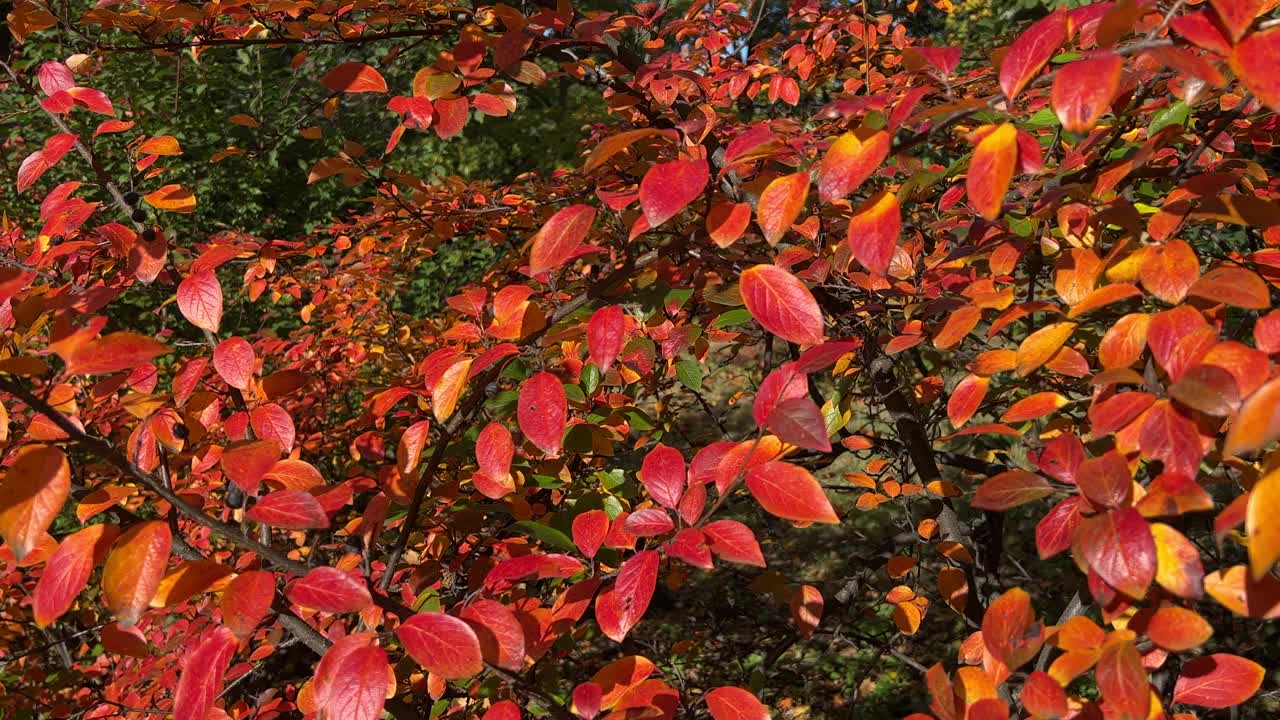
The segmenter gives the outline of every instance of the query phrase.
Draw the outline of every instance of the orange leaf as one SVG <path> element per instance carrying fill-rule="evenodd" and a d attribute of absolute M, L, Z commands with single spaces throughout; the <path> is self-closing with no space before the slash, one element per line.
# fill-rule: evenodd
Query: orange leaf
<path fill-rule="evenodd" d="M 707 693 L 705 697 L 709 712 L 714 720 L 769 720 L 770 715 L 767 707 L 757 699 L 755 695 L 739 687 L 726 686 L 717 688 Z"/>
<path fill-rule="evenodd" d="M 1056 322 L 1037 330 L 1023 340 L 1017 351 L 1016 371 L 1019 376 L 1024 377 L 1030 374 L 1050 360 L 1059 350 L 1074 331 L 1077 325 L 1073 322 Z"/>
<path fill-rule="evenodd" d="M 977 410 L 986 394 L 990 383 L 989 377 L 973 374 L 969 374 L 955 387 L 948 400 L 947 409 L 948 417 L 953 426 L 958 429 L 968 422 Z"/>
<path fill-rule="evenodd" d="M 803 171 L 779 177 L 770 182 L 759 198 L 757 209 L 757 220 L 764 234 L 766 240 L 771 246 L 776 245 L 796 221 L 805 204 L 810 180 L 808 171 Z"/>
<path fill-rule="evenodd" d="M 181 148 L 177 140 L 172 136 L 166 135 L 150 138 L 135 150 L 137 155 L 145 155 L 150 154 L 168 156 L 177 156 L 182 154 Z"/>
<path fill-rule="evenodd" d="M 889 133 L 883 130 L 869 130 L 863 129 L 856 132 L 844 132 L 829 148 L 817 171 L 817 182 L 820 201 L 829 203 L 853 193 L 882 164 L 890 151 L 891 139 Z"/>
<path fill-rule="evenodd" d="M 883 275 L 887 272 L 893 258 L 901 232 L 901 210 L 896 195 L 887 191 L 882 191 L 866 200 L 848 221 L 847 242 L 854 258 L 872 274 Z"/>
<path fill-rule="evenodd" d="M 1054 492 L 1052 486 L 1040 475 L 1019 469 L 1014 469 L 995 475 L 984 482 L 973 495 L 972 504 L 976 508 L 988 510 L 1003 511 L 1049 496 Z"/>
<path fill-rule="evenodd" d="M 1023 398 L 1015 403 L 1001 416 L 1000 421 L 1007 423 L 1021 422 L 1041 418 L 1066 405 L 1070 402 L 1067 398 L 1055 392 L 1040 392 Z"/>
<path fill-rule="evenodd" d="M 183 186 L 178 184 L 168 184 L 153 192 L 143 196 L 143 200 L 156 209 L 182 213 L 192 213 L 198 204 L 195 195 Z"/>
<path fill-rule="evenodd" d="M 1018 156 L 1017 133 L 1014 125 L 1006 123 L 993 129 L 979 141 L 971 157 L 966 178 L 966 191 L 971 205 L 984 219 L 991 221 L 999 217 L 1005 196 L 1012 180 Z"/>
<path fill-rule="evenodd" d="M 58 549 L 48 560 L 33 593 L 32 608 L 35 621 L 39 627 L 47 627 L 67 611 L 87 584 L 94 567 L 104 559 L 111 545 L 119 535 L 119 527 L 107 524 L 94 524 L 86 527 L 64 538 L 59 545 Z"/>

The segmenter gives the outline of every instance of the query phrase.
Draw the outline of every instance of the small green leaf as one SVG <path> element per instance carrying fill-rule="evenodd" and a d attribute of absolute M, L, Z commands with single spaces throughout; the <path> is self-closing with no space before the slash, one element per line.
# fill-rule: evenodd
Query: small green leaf
<path fill-rule="evenodd" d="M 589 363 L 583 367 L 580 376 L 579 383 L 584 393 L 588 396 L 592 396 L 598 388 L 601 380 L 601 370 L 593 363 Z"/>
<path fill-rule="evenodd" d="M 516 522 L 512 527 L 521 533 L 531 536 L 547 545 L 551 545 L 565 551 L 572 552 L 576 550 L 576 546 L 570 538 L 562 532 L 547 525 L 531 521 L 526 520 Z"/>
<path fill-rule="evenodd" d="M 701 365 L 698 361 L 691 359 L 683 359 L 676 362 L 676 374 L 679 381 L 688 388 L 698 393 L 702 387 L 703 373 Z"/>
<path fill-rule="evenodd" d="M 714 323 L 714 327 L 719 328 L 748 323 L 752 318 L 749 312 L 746 308 L 737 308 L 721 314 Z"/>

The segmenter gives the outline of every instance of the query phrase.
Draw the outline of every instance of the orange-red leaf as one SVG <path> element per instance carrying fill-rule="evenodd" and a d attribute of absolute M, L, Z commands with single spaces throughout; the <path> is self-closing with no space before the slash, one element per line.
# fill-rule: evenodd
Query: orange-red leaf
<path fill-rule="evenodd" d="M 312 685 L 314 703 L 317 710 L 317 720 L 377 720 L 381 718 L 388 690 L 394 682 L 385 650 L 373 643 L 370 633 L 355 633 L 336 640 L 318 664 Z"/>
<path fill-rule="evenodd" d="M 276 583 L 274 574 L 269 571 L 260 570 L 242 573 L 231 580 L 223 591 L 220 603 L 223 623 L 241 638 L 251 635 L 269 612 L 274 598 Z"/>
<path fill-rule="evenodd" d="M 742 688 L 730 686 L 725 686 L 714 689 L 706 694 L 706 702 L 710 713 L 715 720 L 768 720 L 770 715 L 767 707 L 757 699 L 755 695 Z"/>
<path fill-rule="evenodd" d="M 446 679 L 464 679 L 475 675 L 483 669 L 483 658 L 479 640 L 471 626 L 462 620 L 437 611 L 416 614 L 400 626 L 396 633 L 406 651 L 421 665 L 429 671 Z"/>
<path fill-rule="evenodd" d="M 293 581 L 287 586 L 285 594 L 289 601 L 301 607 L 332 613 L 358 612 L 372 605 L 372 597 L 363 579 L 358 579 L 350 574 L 334 567 L 320 566 L 311 570 L 305 577 Z"/>
<path fill-rule="evenodd" d="M 76 349 L 66 360 L 68 375 L 98 375 L 133 369 L 145 365 L 154 358 L 168 352 L 168 348 L 152 338 L 129 332 L 116 332 L 88 342 Z"/>
<path fill-rule="evenodd" d="M 165 210 L 184 214 L 194 212 L 198 202 L 193 192 L 180 184 L 168 184 L 146 195 L 142 199 L 157 210 Z"/>
<path fill-rule="evenodd" d="M 966 178 L 966 191 L 971 205 L 984 219 L 991 221 L 999 217 L 1005 196 L 1012 180 L 1018 157 L 1017 132 L 1014 125 L 1006 123 L 991 130 L 979 141 L 971 157 Z"/>
<path fill-rule="evenodd" d="M 108 608 L 113 612 L 122 627 L 130 627 L 136 623 L 160 586 L 168 560 L 173 538 L 167 523 L 160 521 L 145 521 L 129 528 L 115 544 L 106 561 L 102 578 L 103 595 Z"/>
<path fill-rule="evenodd" d="M 1104 646 L 1098 661 L 1095 673 L 1098 687 L 1107 706 L 1119 720 L 1146 720 L 1150 706 L 1151 691 L 1141 654 L 1130 640 L 1116 637 Z"/>
<path fill-rule="evenodd" d="M 362 62 L 348 62 L 333 68 L 321 78 L 321 84 L 332 92 L 357 93 L 386 93 L 388 88 L 385 79 L 376 69 Z"/>
<path fill-rule="evenodd" d="M 1056 392 L 1047 391 L 1030 395 L 1017 401 L 1001 416 L 1000 421 L 1006 423 L 1014 423 L 1037 419 L 1045 416 L 1066 405 L 1070 402 L 1066 397 Z"/>
<path fill-rule="evenodd" d="M 954 427 L 958 429 L 967 423 L 976 412 L 985 397 L 990 384 L 990 378 L 970 373 L 956 386 L 948 400 L 947 409 L 948 417 Z"/>
<path fill-rule="evenodd" d="M 63 507 L 70 491 L 70 468 L 65 454 L 56 447 L 45 445 L 29 445 L 20 449 L 0 481 L 0 535 L 18 560 L 24 559 L 36 546 Z"/>
<path fill-rule="evenodd" d="M 1083 520 L 1076 534 L 1076 543 L 1091 568 L 1108 584 L 1136 600 L 1143 598 L 1151 582 L 1156 577 L 1157 561 L 1157 548 L 1149 525 L 1137 510 L 1129 507 L 1100 513 Z"/>
<path fill-rule="evenodd" d="M 588 322 L 586 334 L 590 359 L 603 372 L 610 368 L 624 346 L 626 322 L 624 310 L 619 305 L 611 305 L 596 310 Z"/>
<path fill-rule="evenodd" d="M 1265 105 L 1273 110 L 1280 110 L 1280 73 L 1275 72 L 1275 68 L 1280 66 L 1280 27 L 1273 27 L 1249 34 L 1234 47 L 1230 57 L 1230 64 L 1242 84 Z"/>
<path fill-rule="evenodd" d="M 972 505 L 981 509 L 1003 511 L 1049 496 L 1054 492 L 1052 486 L 1040 475 L 1019 468 L 1001 473 L 990 478 L 981 485 L 973 496 Z"/>
<path fill-rule="evenodd" d="M 38 626 L 45 628 L 66 612 L 86 585 L 95 566 L 104 560 L 111 546 L 119 535 L 119 527 L 106 524 L 94 524 L 86 527 L 64 538 L 55 552 L 48 560 L 33 593 L 32 608 L 34 619 Z"/>
<path fill-rule="evenodd" d="M 244 390 L 250 386 L 256 366 L 256 359 L 253 348 L 248 341 L 238 336 L 226 339 L 218 344 L 213 353 L 213 365 L 219 376 L 233 388 Z"/>
<path fill-rule="evenodd" d="M 304 490 L 290 490 L 286 489 L 270 493 L 259 499 L 247 514 L 248 519 L 273 527 L 297 530 L 323 528 L 329 526 L 329 520 L 320 503 L 312 494 Z"/>
<path fill-rule="evenodd" d="M 1119 87 L 1123 65 L 1123 58 L 1111 52 L 1103 52 L 1096 55 L 1069 63 L 1058 69 L 1051 89 L 1051 103 L 1064 129 L 1073 132 L 1087 132 L 1107 110 Z"/>
<path fill-rule="evenodd" d="M 654 165 L 646 173 L 639 186 L 639 199 L 642 210 L 650 228 L 655 228 L 677 214 L 702 194 L 711 176 L 707 160 L 698 158 L 678 160 Z"/>
<path fill-rule="evenodd" d="M 192 649 L 183 654 L 178 682 L 174 692 L 173 713 L 175 720 L 205 720 L 209 715 L 215 701 L 221 692 L 225 673 L 237 646 L 235 635 L 226 627 L 218 627 Z"/>
<path fill-rule="evenodd" d="M 817 522 L 837 524 L 839 520 L 821 486 L 808 471 L 799 466 L 780 461 L 772 461 L 757 465 L 749 470 L 746 476 L 746 486 L 766 511 L 778 517 L 799 522 Z"/>
<path fill-rule="evenodd" d="M 1255 662 L 1232 654 L 1219 653 L 1194 658 L 1183 665 L 1174 686 L 1173 698 L 1175 702 L 1211 708 L 1225 708 L 1242 704 L 1258 691 L 1265 676 L 1265 669 Z"/>
<path fill-rule="evenodd" d="M 855 132 L 846 132 L 832 143 L 819 167 L 816 180 L 821 201 L 828 204 L 855 191 L 884 161 L 890 151 L 891 137 L 884 129 Z"/>
<path fill-rule="evenodd" d="M 547 271 L 556 269 L 573 257 L 586 238 L 596 217 L 596 208 L 583 204 L 576 204 L 561 209 L 546 222 L 533 238 L 530 259 L 530 273 L 535 276 Z"/>
<path fill-rule="evenodd" d="M 895 194 L 887 191 L 881 191 L 864 202 L 849 220 L 847 242 L 854 258 L 872 274 L 883 275 L 887 272 L 896 250 L 901 232 L 901 209 Z"/>
<path fill-rule="evenodd" d="M 1065 321 L 1050 324 L 1037 330 L 1023 340 L 1017 351 L 1016 371 L 1019 376 L 1025 377 L 1049 361 L 1061 348 L 1077 327 L 1077 323 Z"/>
<path fill-rule="evenodd" d="M 817 344 L 822 341 L 824 330 L 823 314 L 809 289 L 798 278 L 779 266 L 760 264 L 743 272 L 740 281 L 741 294 L 749 312 L 766 330 L 788 341 L 803 345 Z"/>
<path fill-rule="evenodd" d="M 1007 98 L 1012 101 L 1054 55 L 1067 38 L 1069 25 L 1067 12 L 1056 11 L 1032 25 L 1011 44 L 1000 65 L 999 79 L 1001 88 Z"/>
<path fill-rule="evenodd" d="M 660 560 L 658 553 L 653 550 L 644 550 L 623 562 L 613 583 L 597 596 L 595 607 L 596 620 L 602 632 L 616 642 L 622 642 L 630 631 L 640 620 L 647 610 L 656 586 L 657 572 Z"/>

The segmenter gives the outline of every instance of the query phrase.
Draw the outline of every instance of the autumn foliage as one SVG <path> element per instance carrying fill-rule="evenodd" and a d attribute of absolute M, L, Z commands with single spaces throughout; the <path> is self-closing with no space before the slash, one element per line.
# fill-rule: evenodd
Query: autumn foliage
<path fill-rule="evenodd" d="M 146 0 L 86 6 L 15 0 L 2 89 L 25 102 L 12 189 L 39 211 L 5 213 L 0 234 L 1 530 L 5 582 L 0 613 L 0 716 L 74 718 L 484 718 L 675 718 L 860 717 L 857 685 L 829 697 L 796 697 L 778 661 L 789 651 L 835 657 L 852 646 L 914 674 L 897 708 L 914 720 L 1274 717 L 1267 681 L 1280 613 L 1280 310 L 1271 310 L 1280 279 L 1280 23 L 1275 0 L 1119 0 L 1057 10 L 1013 29 L 1005 47 L 951 47 L 910 38 L 909 20 L 950 4 L 792 1 L 779 21 L 760 23 L 763 0 L 595 11 L 560 3 L 455 7 L 417 3 Z M 351 108 L 384 109 L 388 133 L 344 137 L 340 154 L 315 158 L 302 183 L 340 182 L 367 189 L 366 209 L 303 237 L 259 237 L 253 227 L 216 230 L 219 209 L 171 177 L 176 166 L 262 161 L 231 140 L 207 157 L 93 85 L 107 73 L 140 73 L 139 57 L 198 65 L 217 52 L 284 50 L 291 54 L 302 119 L 231 115 L 238 134 L 341 133 Z M 397 164 L 397 148 L 426 133 L 465 144 L 471 122 L 521 122 L 522 88 L 578 83 L 599 93 L 610 119 L 584 128 L 576 167 L 499 182 L 424 178 Z M 758 598 L 739 619 L 780 608 L 764 662 L 753 670 L 709 658 L 712 646 L 743 657 L 761 649 L 681 610 L 680 599 L 716 575 Z M 432 316 L 405 317 L 396 301 L 415 270 L 449 243 L 492 243 L 499 260 Z M 810 537 L 835 542 L 857 565 L 823 577 L 799 572 Z M 210 230 L 198 238 L 166 231 L 176 214 L 195 214 Z M 55 40 L 69 50 L 64 61 L 32 60 L 28 53 Z M 343 62 L 312 57 L 337 45 Z M 256 323 L 284 317 L 285 332 Z"/>

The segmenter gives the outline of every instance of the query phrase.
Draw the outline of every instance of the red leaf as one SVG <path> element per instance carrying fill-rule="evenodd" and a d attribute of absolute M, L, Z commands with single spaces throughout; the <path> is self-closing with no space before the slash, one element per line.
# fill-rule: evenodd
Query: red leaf
<path fill-rule="evenodd" d="M 660 558 L 656 551 L 645 549 L 623 562 L 613 583 L 598 595 L 595 604 L 596 621 L 605 635 L 616 642 L 622 642 L 631 629 L 637 624 L 646 612 L 655 589 Z"/>
<path fill-rule="evenodd" d="M 787 362 L 766 376 L 759 389 L 753 402 L 753 418 L 761 428 L 767 427 L 772 414 L 781 403 L 792 399 L 808 397 L 808 387 L 807 376 L 799 372 L 796 362 Z"/>
<path fill-rule="evenodd" d="M 778 403 L 769 415 L 766 429 L 778 436 L 783 441 L 793 445 L 822 452 L 829 452 L 831 447 L 823 413 L 807 396 L 785 399 Z"/>
<path fill-rule="evenodd" d="M 1225 708 L 1242 704 L 1257 692 L 1265 676 L 1265 669 L 1257 663 L 1232 654 L 1218 653 L 1192 659 L 1185 663 L 1175 683 L 1173 698 L 1175 702 L 1211 708 Z"/>
<path fill-rule="evenodd" d="M 714 720 L 769 720 L 770 716 L 768 709 L 751 693 L 739 687 L 725 686 L 714 689 L 706 694 L 706 702 L 709 710 Z"/>
<path fill-rule="evenodd" d="M 704 534 L 696 528 L 689 527 L 681 530 L 669 541 L 663 547 L 664 552 L 670 557 L 678 559 L 694 567 L 709 571 L 713 568 L 712 555 Z"/>
<path fill-rule="evenodd" d="M 624 528 L 630 533 L 638 537 L 652 537 L 664 534 L 674 529 L 674 523 L 669 513 L 665 510 L 654 508 L 648 508 L 635 511 L 629 514 L 624 523 Z"/>
<path fill-rule="evenodd" d="M 588 322 L 586 334 L 590 360 L 603 372 L 609 369 L 623 348 L 625 339 L 625 313 L 619 305 L 611 305 L 596 310 Z"/>
<path fill-rule="evenodd" d="M 754 266 L 741 274 L 740 286 L 743 299 L 749 312 L 766 330 L 790 342 L 803 345 L 813 345 L 822 341 L 824 332 L 824 321 L 822 313 L 809 289 L 799 279 L 781 267 L 763 264 Z"/>
<path fill-rule="evenodd" d="M 691 159 L 655 164 L 646 173 L 639 186 L 639 199 L 642 210 L 650 228 L 655 228 L 677 214 L 702 193 L 710 177 L 709 165 L 705 159 Z"/>
<path fill-rule="evenodd" d="M 180 283 L 177 290 L 177 304 L 184 317 L 195 326 L 213 333 L 218 331 L 223 311 L 223 293 L 215 273 L 211 270 L 204 270 L 191 274 Z"/>
<path fill-rule="evenodd" d="M 1067 39 L 1068 31 L 1068 15 L 1064 12 L 1056 11 L 1032 25 L 1011 44 L 1000 65 L 999 78 L 1001 89 L 1011 102 L 1048 62 Z"/>
<path fill-rule="evenodd" d="M 1018 469 L 1014 469 L 1001 473 L 986 480 L 975 493 L 972 499 L 973 507 L 986 510 L 1003 511 L 1049 496 L 1054 492 L 1052 487 L 1041 475 Z"/>
<path fill-rule="evenodd" d="M 172 536 L 167 523 L 160 521 L 147 521 L 131 526 L 116 542 L 106 561 L 101 583 L 106 605 L 115 615 L 119 624 L 126 628 L 136 624 L 160 585 L 169 558 Z"/>
<path fill-rule="evenodd" d="M 948 417 L 954 428 L 958 429 L 967 423 L 977 411 L 986 395 L 990 382 L 989 378 L 971 373 L 961 380 L 956 386 L 949 397 L 947 407 Z"/>
<path fill-rule="evenodd" d="M 18 170 L 16 188 L 19 194 L 36 182 L 44 173 L 55 165 L 77 141 L 77 135 L 66 133 L 60 133 L 48 138 L 41 149 L 30 154 L 20 165 Z"/>
<path fill-rule="evenodd" d="M 759 567 L 767 567 L 758 543 L 751 529 L 745 525 L 735 520 L 719 520 L 708 523 L 701 528 L 708 541 L 712 552 L 723 560 Z"/>
<path fill-rule="evenodd" d="M 1248 31 L 1254 20 L 1267 8 L 1268 4 L 1262 0 L 1209 0 L 1213 7 L 1222 26 L 1227 30 L 1232 41 L 1239 41 Z"/>
<path fill-rule="evenodd" d="M 801 522 L 818 522 L 838 524 L 839 520 L 819 483 L 804 468 L 781 461 L 771 461 L 756 466 L 747 471 L 746 486 L 766 511 L 781 518 Z"/>
<path fill-rule="evenodd" d="M 237 645 L 235 637 L 231 631 L 224 627 L 219 627 L 192 650 L 184 653 L 181 672 L 174 692 L 173 713 L 175 720 L 205 720 L 222 690 L 224 676 Z"/>
<path fill-rule="evenodd" d="M 1118 508 L 1128 506 L 1133 496 L 1133 479 L 1126 460 L 1119 452 L 1112 450 L 1099 457 L 1086 460 L 1081 464 L 1077 474 L 1077 483 L 1082 494 L 1097 508 Z"/>
<path fill-rule="evenodd" d="M 575 204 L 559 210 L 547 221 L 533 238 L 530 259 L 530 274 L 536 276 L 559 267 L 572 258 L 585 239 L 593 224 L 596 214 L 596 208 L 582 204 Z"/>
<path fill-rule="evenodd" d="M 602 688 L 593 681 L 580 684 L 574 688 L 572 696 L 571 709 L 574 714 L 583 720 L 591 720 L 600 712 L 602 697 Z"/>
<path fill-rule="evenodd" d="M 35 622 L 40 627 L 46 627 L 55 621 L 67 611 L 87 584 L 95 566 L 105 558 L 112 544 L 119 535 L 119 527 L 107 524 L 94 524 L 86 527 L 64 538 L 52 556 L 48 560 L 32 595 L 32 610 Z"/>
<path fill-rule="evenodd" d="M 607 513 L 600 509 L 593 509 L 579 514 L 574 518 L 572 526 L 572 536 L 575 544 L 585 557 L 593 558 L 603 542 L 608 531 L 609 519 Z"/>
<path fill-rule="evenodd" d="M 1025 709 L 1034 716 L 1046 718 L 1061 718 L 1067 716 L 1069 711 L 1067 694 L 1062 686 L 1047 673 L 1039 670 L 1032 672 L 1024 682 L 1020 699 Z"/>
<path fill-rule="evenodd" d="M 687 481 L 686 467 L 684 459 L 680 452 L 674 448 L 659 443 L 644 458 L 640 472 L 640 478 L 648 494 L 663 507 L 674 509 L 678 506 L 685 489 Z"/>
<path fill-rule="evenodd" d="M 275 441 L 282 451 L 288 453 L 293 449 L 296 431 L 291 414 L 280 405 L 273 403 L 269 403 L 255 408 L 250 414 L 250 422 L 255 435 L 261 439 Z"/>
<path fill-rule="evenodd" d="M 520 392 L 517 413 L 518 425 L 526 437 L 549 456 L 556 456 L 560 453 L 562 439 L 567 422 L 567 399 L 560 380 L 549 372 L 541 371 L 525 381 Z"/>
<path fill-rule="evenodd" d="M 0 535 L 9 546 L 17 560 L 21 561 L 34 549 L 61 510 L 70 492 L 70 468 L 65 454 L 56 447 L 44 445 L 28 445 L 19 450 L 0 483 Z M 6 424 L 10 421 L 6 416 L 0 419 Z"/>
<path fill-rule="evenodd" d="M 476 446 L 477 464 L 485 480 L 476 484 L 481 493 L 492 499 L 500 499 L 515 489 L 510 470 L 515 450 L 512 436 L 505 426 L 496 422 L 489 422 L 477 437 Z"/>
<path fill-rule="evenodd" d="M 521 714 L 519 706 L 509 700 L 503 700 L 492 705 L 483 716 L 482 720 L 520 720 Z"/>
<path fill-rule="evenodd" d="M 249 495 L 255 495 L 263 478 L 275 468 L 280 454 L 280 448 L 274 440 L 261 440 L 235 444 L 224 451 L 220 459 L 220 464 L 225 474 Z"/>
<path fill-rule="evenodd" d="M 372 605 L 372 598 L 364 581 L 336 568 L 324 566 L 311 569 L 306 576 L 292 582 L 287 586 L 285 594 L 289 601 L 301 607 L 332 613 L 359 612 Z"/>
<path fill-rule="evenodd" d="M 442 98 L 436 101 L 434 106 L 435 114 L 433 129 L 441 139 L 447 139 L 461 132 L 465 127 L 468 117 L 468 100 L 464 97 L 456 98 Z"/>
<path fill-rule="evenodd" d="M 1082 520 L 1076 533 L 1075 541 L 1089 565 L 1104 581 L 1132 598 L 1142 599 L 1156 574 L 1157 558 L 1155 542 L 1149 526 L 1138 511 L 1131 507 L 1105 512 Z"/>
<path fill-rule="evenodd" d="M 397 629 L 396 633 L 406 651 L 421 665 L 430 672 L 449 680 L 470 678 L 482 671 L 484 666 L 480 643 L 473 629 L 464 621 L 446 614 L 437 612 L 427 612 L 414 615 Z"/>
<path fill-rule="evenodd" d="M 766 240 L 771 246 L 776 244 L 787 232 L 798 218 L 805 204 L 810 179 L 807 170 L 775 178 L 761 194 L 757 206 L 757 221 L 763 232 Z"/>
<path fill-rule="evenodd" d="M 464 608 L 460 613 L 460 617 L 472 628 L 480 645 L 482 657 L 488 662 L 500 668 L 517 672 L 523 668 L 525 655 L 525 637 L 523 628 L 513 612 L 501 603 L 488 599 L 479 599 Z"/>
<path fill-rule="evenodd" d="M 1064 129 L 1073 132 L 1087 132 L 1108 109 L 1119 87 L 1123 68 L 1123 59 L 1111 51 L 1099 54 L 1069 63 L 1058 69 L 1051 91 L 1051 103 Z"/>
<path fill-rule="evenodd" d="M 349 62 L 337 66 L 324 75 L 320 82 L 325 87 L 333 92 L 356 93 L 366 93 L 370 92 L 383 93 L 387 92 L 387 85 L 385 80 L 377 70 L 363 62 Z"/>
<path fill-rule="evenodd" d="M 283 490 L 270 493 L 259 499 L 246 515 L 248 519 L 273 527 L 296 530 L 323 528 L 328 527 L 329 520 L 318 500 L 310 493 L 304 490 Z"/>
<path fill-rule="evenodd" d="M 269 571 L 258 570 L 242 573 L 232 579 L 223 591 L 220 604 L 223 623 L 241 638 L 250 636 L 270 611 L 276 587 L 275 575 Z"/>
<path fill-rule="evenodd" d="M 251 385 L 256 365 L 256 360 L 252 346 L 247 341 L 240 337 L 233 337 L 219 343 L 213 353 L 213 361 L 214 367 L 220 377 L 232 387 L 242 390 L 248 389 Z"/>
<path fill-rule="evenodd" d="M 1073 541 L 1076 529 L 1081 519 L 1080 507 L 1082 501 L 1080 497 L 1070 497 L 1059 502 L 1038 523 L 1036 529 L 1036 545 L 1041 560 L 1047 559 L 1069 548 Z"/>
<path fill-rule="evenodd" d="M 318 711 L 316 720 L 377 720 L 381 717 L 391 680 L 389 676 L 390 668 L 385 650 L 372 643 L 372 635 L 368 633 L 357 633 L 337 639 L 318 664 L 312 686 L 314 703 Z"/>
<path fill-rule="evenodd" d="M 1263 104 L 1273 110 L 1280 110 L 1280 73 L 1274 72 L 1280 59 L 1280 27 L 1272 27 L 1265 30 L 1251 33 L 1237 44 L 1230 55 L 1230 65 L 1246 89 L 1256 96 Z"/>

